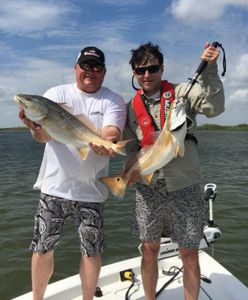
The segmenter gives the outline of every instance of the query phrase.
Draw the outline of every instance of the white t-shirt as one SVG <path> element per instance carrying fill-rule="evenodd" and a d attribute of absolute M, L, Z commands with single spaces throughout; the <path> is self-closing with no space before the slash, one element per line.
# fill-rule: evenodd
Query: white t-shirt
<path fill-rule="evenodd" d="M 46 143 L 45 149 L 42 162 L 37 180 L 33 188 L 40 189 L 42 193 L 60 197 L 71 200 L 89 202 L 103 202 L 108 197 L 108 191 L 104 185 L 97 179 L 108 174 L 109 162 L 109 157 L 105 156 L 99 156 L 91 149 L 86 160 L 82 160 L 75 147 L 55 141 L 51 141 Z M 76 84 L 66 84 L 49 89 L 43 96 L 58 103 L 63 103 L 72 108 L 72 114 L 77 115 L 84 114 L 99 128 L 109 125 L 117 126 L 122 132 L 125 126 L 126 110 L 125 100 L 120 96 L 107 88 L 103 87 L 94 94 L 88 94 L 83 92 L 77 88 Z"/>

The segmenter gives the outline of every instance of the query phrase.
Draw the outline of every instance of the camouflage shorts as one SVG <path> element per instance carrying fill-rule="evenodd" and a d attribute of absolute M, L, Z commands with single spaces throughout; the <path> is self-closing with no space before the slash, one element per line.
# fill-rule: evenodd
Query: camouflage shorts
<path fill-rule="evenodd" d="M 55 248 L 59 242 L 61 233 L 66 222 L 72 221 L 79 238 L 80 244 L 80 250 L 83 255 L 92 256 L 100 255 L 103 250 L 104 237 L 103 234 L 103 203 L 92 203 L 69 200 L 44 194 L 41 193 L 38 208 L 34 220 L 34 236 L 29 249 L 39 253 L 44 253 Z"/>
<path fill-rule="evenodd" d="M 155 242 L 159 241 L 161 237 L 170 237 L 181 246 L 187 248 L 197 248 L 203 235 L 204 217 L 204 206 L 200 189 L 200 185 L 196 184 L 191 186 L 177 191 L 168 193 L 164 185 L 164 184 L 157 183 L 154 187 L 150 187 L 140 184 L 137 185 L 136 196 L 136 203 L 134 211 L 133 226 L 133 233 L 140 238 L 141 241 L 151 242 Z"/>

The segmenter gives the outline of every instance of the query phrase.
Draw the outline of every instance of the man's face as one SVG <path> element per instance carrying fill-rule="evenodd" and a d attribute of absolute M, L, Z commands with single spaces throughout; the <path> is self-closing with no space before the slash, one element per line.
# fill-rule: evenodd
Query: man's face
<path fill-rule="evenodd" d="M 151 96 L 160 90 L 163 71 L 163 65 L 159 65 L 158 59 L 154 57 L 152 57 L 147 61 L 139 65 L 135 65 L 135 69 L 133 72 L 138 83 L 144 91 L 146 95 Z"/>
<path fill-rule="evenodd" d="M 74 68 L 75 72 L 77 87 L 81 90 L 87 93 L 94 93 L 98 91 L 101 88 L 104 77 L 106 72 L 106 68 L 96 64 L 96 62 L 87 61 L 87 62 L 76 64 Z"/>

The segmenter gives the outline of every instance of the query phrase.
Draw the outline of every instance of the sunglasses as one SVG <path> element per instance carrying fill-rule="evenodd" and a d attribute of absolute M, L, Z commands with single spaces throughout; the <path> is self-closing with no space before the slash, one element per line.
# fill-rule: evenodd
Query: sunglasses
<path fill-rule="evenodd" d="M 143 67 L 139 67 L 134 69 L 135 73 L 138 75 L 144 75 L 147 70 L 150 73 L 155 73 L 159 71 L 160 67 L 160 65 L 149 65 L 151 66 Z"/>
<path fill-rule="evenodd" d="M 87 71 L 102 72 L 104 68 L 104 66 L 99 64 L 96 64 L 92 65 L 94 64 L 84 63 L 79 63 L 80 68 L 83 70 Z"/>

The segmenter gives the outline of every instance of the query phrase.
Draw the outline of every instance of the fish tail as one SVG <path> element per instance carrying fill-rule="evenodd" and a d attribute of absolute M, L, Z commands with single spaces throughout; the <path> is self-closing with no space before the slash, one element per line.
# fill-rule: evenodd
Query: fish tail
<path fill-rule="evenodd" d="M 100 178 L 100 181 L 105 184 L 105 185 L 109 190 L 112 194 L 118 198 L 123 198 L 127 187 L 127 180 L 120 176 L 108 176 Z"/>
<path fill-rule="evenodd" d="M 115 150 L 113 151 L 121 155 L 126 156 L 127 154 L 125 147 L 128 142 L 132 141 L 132 139 L 130 139 L 128 140 L 118 141 L 117 143 L 113 143 L 112 149 Z"/>

